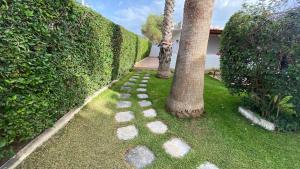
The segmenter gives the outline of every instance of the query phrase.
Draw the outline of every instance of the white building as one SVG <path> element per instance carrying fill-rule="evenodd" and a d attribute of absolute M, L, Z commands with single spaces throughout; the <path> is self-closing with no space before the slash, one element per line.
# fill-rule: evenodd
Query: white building
<path fill-rule="evenodd" d="M 205 63 L 206 70 L 214 68 L 220 69 L 220 57 L 218 53 L 219 53 L 220 47 L 220 36 L 222 32 L 222 29 L 218 28 L 211 28 L 210 33 L 210 35 L 208 45 L 206 60 L 206 65 Z M 181 24 L 180 24 L 176 26 L 175 27 L 173 31 L 173 52 L 171 62 L 171 68 L 175 68 L 178 50 L 179 48 L 179 44 L 181 32 Z M 156 45 L 153 45 L 151 51 L 150 56 L 153 57 L 158 57 L 160 48 Z"/>

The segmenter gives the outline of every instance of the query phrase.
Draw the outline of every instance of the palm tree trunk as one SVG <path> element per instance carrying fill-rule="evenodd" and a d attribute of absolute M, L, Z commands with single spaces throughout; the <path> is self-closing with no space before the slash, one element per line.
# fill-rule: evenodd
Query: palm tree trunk
<path fill-rule="evenodd" d="M 181 118 L 200 117 L 204 111 L 204 101 L 203 97 L 204 83 L 205 59 L 209 37 L 213 6 L 214 0 L 185 0 L 183 26 L 181 36 L 179 49 L 174 77 L 171 90 L 170 95 L 167 101 L 167 110 L 173 114 Z"/>
<path fill-rule="evenodd" d="M 169 78 L 171 73 L 170 72 L 170 67 L 172 52 L 172 32 L 173 24 L 172 20 L 174 11 L 175 1 L 176 0 L 166 0 L 165 3 L 164 15 L 163 28 L 163 38 L 160 44 L 159 64 L 159 66 L 157 76 L 161 78 Z"/>

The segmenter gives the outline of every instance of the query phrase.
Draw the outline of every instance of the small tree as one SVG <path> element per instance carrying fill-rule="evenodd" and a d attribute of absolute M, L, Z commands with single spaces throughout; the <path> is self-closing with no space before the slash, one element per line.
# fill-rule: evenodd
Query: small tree
<path fill-rule="evenodd" d="M 147 19 L 145 24 L 142 25 L 142 29 L 141 30 L 143 35 L 148 38 L 148 39 L 154 43 L 158 43 L 160 42 L 162 38 L 163 21 L 163 17 L 164 16 L 150 14 Z"/>

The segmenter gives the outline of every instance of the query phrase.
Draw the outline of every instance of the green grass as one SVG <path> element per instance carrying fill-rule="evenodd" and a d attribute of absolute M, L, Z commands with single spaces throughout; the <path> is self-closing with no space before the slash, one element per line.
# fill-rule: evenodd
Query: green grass
<path fill-rule="evenodd" d="M 155 154 L 157 160 L 147 168 L 163 169 L 189 169 L 195 168 L 206 160 L 214 163 L 222 169 L 295 169 L 300 168 L 300 133 L 274 133 L 266 131 L 256 126 L 253 126 L 237 112 L 240 100 L 238 96 L 231 96 L 225 87 L 219 82 L 207 76 L 205 79 L 205 108 L 206 112 L 204 116 L 198 119 L 193 120 L 185 119 L 178 119 L 167 113 L 164 108 L 171 84 L 171 80 L 165 80 L 157 79 L 152 75 L 148 87 L 148 92 L 154 108 L 158 111 L 158 117 L 151 119 L 147 119 L 142 116 L 141 109 L 137 104 L 136 91 L 132 92 L 133 96 L 133 107 L 129 109 L 135 112 L 136 119 L 131 124 L 135 124 L 139 130 L 139 136 L 135 139 L 127 142 L 119 141 L 116 137 L 116 129 L 121 126 L 125 126 L 116 123 L 114 119 L 114 113 L 119 111 L 115 109 L 115 103 L 118 99 L 116 94 L 120 87 L 133 74 L 131 73 L 110 89 L 106 91 L 86 106 L 67 126 L 54 137 L 30 156 L 19 168 L 33 169 L 34 168 L 57 168 L 61 169 L 68 168 L 101 168 L 105 169 L 116 168 L 122 169 L 129 168 L 123 160 L 126 150 L 137 145 L 145 145 L 151 149 Z M 191 146 L 192 150 L 183 159 L 175 159 L 166 154 L 162 147 L 163 143 L 173 137 L 177 137 L 181 138 Z M 157 135 L 151 134 L 145 126 L 147 122 L 153 121 L 154 119 L 158 119 L 166 123 L 169 128 L 168 132 L 164 135 Z"/>

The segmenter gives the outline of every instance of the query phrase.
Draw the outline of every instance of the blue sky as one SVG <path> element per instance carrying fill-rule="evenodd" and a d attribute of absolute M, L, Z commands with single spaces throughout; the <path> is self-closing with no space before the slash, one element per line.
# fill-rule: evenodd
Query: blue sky
<path fill-rule="evenodd" d="M 140 27 L 145 21 L 149 14 L 162 14 L 164 6 L 164 0 L 85 0 L 85 3 L 92 8 L 107 18 L 131 31 L 141 35 Z M 223 27 L 230 17 L 233 14 L 240 9 L 242 5 L 246 0 L 215 0 L 215 4 L 212 25 L 215 26 Z M 176 4 L 174 16 L 174 21 L 178 22 L 182 20 L 184 0 L 176 0 Z M 76 0 L 81 1 L 82 0 Z M 249 1 L 255 1 L 251 0 Z"/>

